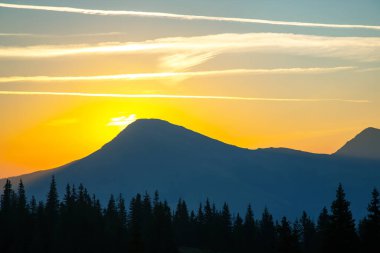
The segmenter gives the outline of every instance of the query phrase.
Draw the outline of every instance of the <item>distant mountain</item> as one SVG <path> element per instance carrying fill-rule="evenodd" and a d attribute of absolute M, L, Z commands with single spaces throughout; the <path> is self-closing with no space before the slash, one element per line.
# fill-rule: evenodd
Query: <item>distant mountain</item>
<path fill-rule="evenodd" d="M 322 207 L 331 203 L 335 196 L 335 190 L 339 182 L 343 183 L 348 196 L 352 203 L 354 214 L 360 216 L 364 214 L 372 187 L 380 187 L 380 161 L 369 159 L 360 159 L 348 156 L 315 154 L 282 148 L 276 148 L 252 150 L 232 146 L 162 120 L 142 119 L 131 124 L 110 142 L 89 156 L 56 169 L 21 176 L 11 179 L 15 184 L 21 177 L 26 184 L 28 192 L 40 198 L 45 198 L 51 176 L 55 174 L 61 196 L 67 183 L 76 184 L 82 183 L 105 203 L 111 193 L 115 194 L 122 193 L 127 199 L 137 192 L 142 193 L 146 191 L 153 193 L 156 189 L 173 207 L 180 197 L 185 199 L 191 208 L 197 208 L 200 202 L 209 198 L 220 206 L 226 200 L 234 211 L 244 211 L 248 203 L 252 204 L 257 215 L 266 205 L 276 217 L 283 215 L 294 217 L 299 215 L 304 209 L 316 217 Z"/>
<path fill-rule="evenodd" d="M 334 154 L 340 156 L 354 157 L 368 159 L 376 159 L 380 160 L 380 129 L 372 128 L 367 128 L 360 133 L 354 138 L 348 142 L 340 149 Z"/>

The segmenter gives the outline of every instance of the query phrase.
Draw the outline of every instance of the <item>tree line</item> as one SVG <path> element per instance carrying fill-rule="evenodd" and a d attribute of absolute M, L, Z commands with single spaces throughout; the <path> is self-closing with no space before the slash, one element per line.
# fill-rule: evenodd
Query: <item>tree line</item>
<path fill-rule="evenodd" d="M 6 180 L 1 197 L 0 216 L 0 253 L 15 252 L 117 252 L 140 253 L 216 252 L 227 253 L 334 253 L 338 252 L 359 253 L 371 253 L 380 252 L 380 204 L 379 193 L 375 188 L 372 193 L 372 199 L 367 208 L 368 214 L 356 224 L 350 210 L 350 202 L 346 199 L 343 187 L 339 185 L 336 191 L 336 198 L 332 203 L 330 209 L 323 208 L 315 223 L 305 211 L 298 219 L 291 221 L 285 217 L 276 222 L 266 207 L 259 218 L 255 218 L 250 204 L 242 217 L 239 213 L 233 216 L 226 202 L 220 210 L 207 199 L 197 210 L 189 210 L 185 201 L 180 199 L 173 211 L 166 201 L 160 200 L 158 193 L 154 194 L 153 198 L 147 193 L 134 196 L 127 207 L 124 198 L 120 195 L 116 197 L 111 195 L 107 205 L 103 208 L 99 200 L 88 192 L 82 184 L 78 187 L 67 185 L 64 197 L 59 198 L 54 177 L 53 176 L 46 200 L 37 202 L 33 196 L 28 202 L 22 180 L 14 190 L 10 181 Z"/>

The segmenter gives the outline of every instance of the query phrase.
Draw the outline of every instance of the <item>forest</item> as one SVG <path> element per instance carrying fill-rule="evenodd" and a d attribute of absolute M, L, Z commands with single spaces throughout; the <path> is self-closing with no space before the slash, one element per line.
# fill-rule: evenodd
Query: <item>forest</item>
<path fill-rule="evenodd" d="M 375 188 L 372 192 L 372 198 L 367 208 L 367 215 L 356 223 L 350 210 L 350 203 L 346 198 L 343 187 L 340 183 L 336 191 L 336 197 L 329 209 L 323 206 L 317 220 L 313 221 L 306 212 L 302 212 L 298 219 L 291 221 L 285 217 L 276 221 L 266 207 L 260 217 L 255 217 L 249 204 L 244 214 L 232 214 L 227 202 L 219 210 L 209 199 L 200 204 L 197 210 L 189 210 L 184 199 L 179 199 L 177 206 L 172 209 L 167 202 L 160 199 L 157 191 L 152 197 L 148 193 L 135 195 L 127 206 L 123 197 L 111 195 L 107 205 L 103 207 L 97 197 L 90 194 L 83 185 L 75 186 L 67 185 L 64 196 L 58 196 L 55 178 L 53 176 L 45 201 L 38 201 L 33 197 L 28 199 L 22 180 L 15 188 L 8 179 L 1 194 L 0 225 L 0 253 L 17 252 L 118 252 L 141 253 L 279 253 L 293 253 L 380 252 L 380 204 L 379 193 Z"/>

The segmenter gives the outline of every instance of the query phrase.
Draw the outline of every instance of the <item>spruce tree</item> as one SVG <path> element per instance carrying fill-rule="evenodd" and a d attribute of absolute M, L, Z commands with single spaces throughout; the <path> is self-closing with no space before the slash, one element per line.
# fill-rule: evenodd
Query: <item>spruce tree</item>
<path fill-rule="evenodd" d="M 52 176 L 50 187 L 47 197 L 46 206 L 46 215 L 47 215 L 49 219 L 56 219 L 58 215 L 59 204 L 58 193 L 57 191 L 55 178 L 56 177 Z"/>
<path fill-rule="evenodd" d="M 372 198 L 370 203 L 367 208 L 368 212 L 367 216 L 361 221 L 360 226 L 360 234 L 362 241 L 362 253 L 375 253 L 379 251 L 380 247 L 380 204 L 379 193 L 376 188 L 372 192 Z"/>
<path fill-rule="evenodd" d="M 316 247 L 315 243 L 316 241 L 315 237 L 316 233 L 316 229 L 314 223 L 304 210 L 303 212 L 300 220 L 300 224 L 301 232 L 300 230 L 301 242 L 301 248 L 303 252 L 308 253 L 314 252 Z"/>
<path fill-rule="evenodd" d="M 275 252 L 276 246 L 276 234 L 275 227 L 273 219 L 273 216 L 268 212 L 270 211 L 266 208 L 265 208 L 260 221 L 259 228 L 258 243 L 259 251 L 269 253 Z"/>
<path fill-rule="evenodd" d="M 14 193 L 12 189 L 12 185 L 10 180 L 8 178 L 4 186 L 3 193 L 1 196 L 1 212 L 4 214 L 9 214 L 12 210 L 12 206 Z"/>
<path fill-rule="evenodd" d="M 243 242 L 245 252 L 251 252 L 255 250 L 255 248 L 257 241 L 257 230 L 255 221 L 252 208 L 250 204 L 249 203 L 247 210 L 244 221 L 243 230 L 244 228 L 244 244 Z"/>
<path fill-rule="evenodd" d="M 346 200 L 344 189 L 340 183 L 336 192 L 336 198 L 333 202 L 331 206 L 331 218 L 330 225 L 328 229 L 328 249 L 327 247 L 328 252 L 340 252 L 351 253 L 358 252 L 358 240 L 357 235 L 355 229 L 355 223 L 350 210 L 350 202 Z"/>
<path fill-rule="evenodd" d="M 129 233 L 128 242 L 128 252 L 133 253 L 144 253 L 145 247 L 142 236 L 141 229 L 141 225 L 140 227 L 141 222 L 140 218 L 141 212 L 141 202 L 138 197 L 136 197 L 132 198 L 129 209 L 128 224 Z"/>
<path fill-rule="evenodd" d="M 22 180 L 20 180 L 17 193 L 17 208 L 19 212 L 23 215 L 26 215 L 27 209 L 27 201 L 26 197 L 24 184 L 23 184 Z"/>
<path fill-rule="evenodd" d="M 321 212 L 318 218 L 316 234 L 316 244 L 317 252 L 327 252 L 328 250 L 328 243 L 327 243 L 329 236 L 329 231 L 331 222 L 331 218 L 326 207 L 324 207 Z"/>
<path fill-rule="evenodd" d="M 244 233 L 243 219 L 241 218 L 239 213 L 238 213 L 235 219 L 232 230 L 232 245 L 233 251 L 237 253 L 241 253 L 245 252 L 245 248 Z"/>
<path fill-rule="evenodd" d="M 218 242 L 218 243 L 221 247 L 220 249 L 224 251 L 229 251 L 231 248 L 231 240 L 232 224 L 231 215 L 228 204 L 224 203 L 222 210 L 221 217 L 221 237 Z"/>
<path fill-rule="evenodd" d="M 277 251 L 280 253 L 295 253 L 299 252 L 298 237 L 292 231 L 290 222 L 288 221 L 286 217 L 283 217 L 280 224 L 277 229 L 278 231 L 278 236 Z"/>
<path fill-rule="evenodd" d="M 57 191 L 55 178 L 53 175 L 52 177 L 45 207 L 45 213 L 44 211 L 45 217 L 43 224 L 44 226 L 43 235 L 42 235 L 45 240 L 44 247 L 45 251 L 52 252 L 57 251 L 58 235 L 59 230 L 58 225 L 59 219 L 58 221 L 59 215 L 59 204 L 58 193 Z"/>
<path fill-rule="evenodd" d="M 181 199 L 179 199 L 175 213 L 173 219 L 173 227 L 176 237 L 176 241 L 182 246 L 188 246 L 189 244 L 190 230 L 190 226 L 189 215 L 186 203 Z"/>
<path fill-rule="evenodd" d="M 15 199 L 15 195 L 12 189 L 11 181 L 7 179 L 1 197 L 0 225 L 0 241 L 1 249 L 5 252 L 9 252 L 14 245 L 16 234 L 14 230 L 14 222 L 17 218 L 14 208 Z"/>

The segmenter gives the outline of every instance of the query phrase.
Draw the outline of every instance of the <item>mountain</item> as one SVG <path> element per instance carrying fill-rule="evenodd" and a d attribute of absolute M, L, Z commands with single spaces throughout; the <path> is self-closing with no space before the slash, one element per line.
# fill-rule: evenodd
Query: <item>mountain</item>
<path fill-rule="evenodd" d="M 334 198 L 338 183 L 342 183 L 352 204 L 353 213 L 358 216 L 362 216 L 366 210 L 372 188 L 380 186 L 380 161 L 372 159 L 360 159 L 348 156 L 315 154 L 282 148 L 249 150 L 226 144 L 187 129 L 162 120 L 142 119 L 131 124 L 110 142 L 89 156 L 58 168 L 17 177 L 10 179 L 15 183 L 22 177 L 29 193 L 40 199 L 45 198 L 51 177 L 55 175 L 61 196 L 67 183 L 78 185 L 82 183 L 104 203 L 111 193 L 116 194 L 122 193 L 127 199 L 136 193 L 159 191 L 161 196 L 174 206 L 179 197 L 186 199 L 190 208 L 197 208 L 200 202 L 208 198 L 220 206 L 227 200 L 233 211 L 244 211 L 248 203 L 252 204 L 257 215 L 267 206 L 276 217 L 283 215 L 296 218 L 304 209 L 316 217 L 323 206 L 329 205 Z"/>
<path fill-rule="evenodd" d="M 367 128 L 360 133 L 354 138 L 348 142 L 341 148 L 335 153 L 335 155 L 360 158 L 369 159 L 380 159 L 380 129 L 372 128 Z"/>

